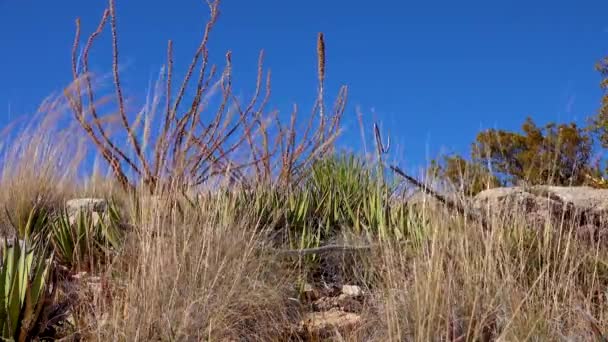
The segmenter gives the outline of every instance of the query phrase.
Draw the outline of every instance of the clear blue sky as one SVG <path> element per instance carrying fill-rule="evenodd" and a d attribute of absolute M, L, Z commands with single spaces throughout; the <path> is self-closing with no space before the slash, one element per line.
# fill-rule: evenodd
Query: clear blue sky
<path fill-rule="evenodd" d="M 405 165 L 419 165 L 445 147 L 453 151 L 466 151 L 479 129 L 494 127 L 517 130 L 527 115 L 542 123 L 549 121 L 582 121 L 597 110 L 600 97 L 599 76 L 593 69 L 595 62 L 608 54 L 608 0 L 412 1 L 387 1 L 328 0 L 288 1 L 267 0 L 247 1 L 225 0 L 221 8 L 222 13 L 210 44 L 211 54 L 219 60 L 228 49 L 232 50 L 238 90 L 247 93 L 254 81 L 257 55 L 260 49 L 266 50 L 266 64 L 273 72 L 273 107 L 287 112 L 295 102 L 308 114 L 316 91 L 315 56 L 316 33 L 322 30 L 326 35 L 328 98 L 332 98 L 340 83 L 350 87 L 349 106 L 346 114 L 347 146 L 360 146 L 354 108 L 359 105 L 371 123 L 372 113 L 392 135 L 394 144 L 400 147 L 400 162 Z M 94 30 L 106 1 L 60 0 L 54 1 L 0 0 L 0 124 L 6 124 L 10 118 L 33 111 L 44 97 L 66 85 L 70 79 L 70 52 L 76 17 L 82 17 L 83 33 Z M 174 39 L 176 64 L 186 64 L 197 44 L 208 12 L 203 0 L 159 1 L 117 0 L 125 89 L 130 96 L 143 100 L 147 84 L 165 61 L 166 40 Z M 98 71 L 109 72 L 110 58 L 107 40 L 102 40 L 91 65 Z"/>

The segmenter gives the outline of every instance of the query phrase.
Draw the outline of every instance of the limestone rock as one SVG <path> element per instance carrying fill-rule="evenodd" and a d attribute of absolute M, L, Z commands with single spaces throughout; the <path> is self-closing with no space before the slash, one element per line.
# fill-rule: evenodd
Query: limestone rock
<path fill-rule="evenodd" d="M 354 285 L 342 285 L 341 292 L 343 294 L 347 296 L 354 297 L 358 297 L 362 295 L 363 293 L 362 289 L 358 286 Z"/>
<path fill-rule="evenodd" d="M 79 214 L 84 213 L 90 213 L 93 225 L 97 225 L 102 219 L 104 215 L 108 209 L 108 204 L 105 199 L 95 198 L 80 198 L 66 201 L 66 207 L 69 217 L 69 222 L 73 225 L 76 221 Z"/>
<path fill-rule="evenodd" d="M 107 211 L 108 205 L 107 201 L 105 199 L 95 198 L 77 198 L 79 199 L 74 199 L 66 201 L 66 206 L 69 213 L 74 213 L 80 211 L 88 211 L 92 212 L 103 213 Z"/>
<path fill-rule="evenodd" d="M 537 225 L 549 222 L 558 226 L 562 223 L 576 229 L 580 228 L 595 235 L 604 227 L 608 217 L 608 189 L 596 189 L 584 186 L 576 187 L 546 186 L 533 186 L 531 187 L 508 187 L 489 189 L 478 193 L 473 200 L 473 206 L 478 210 L 491 215 L 505 215 L 520 214 L 530 223 Z"/>
<path fill-rule="evenodd" d="M 571 187 L 543 186 L 545 187 L 538 187 L 549 193 L 554 195 L 555 198 L 559 198 L 561 201 L 571 203 L 578 210 L 586 213 L 589 215 L 604 216 L 608 215 L 608 189 L 595 189 L 587 186 Z"/>

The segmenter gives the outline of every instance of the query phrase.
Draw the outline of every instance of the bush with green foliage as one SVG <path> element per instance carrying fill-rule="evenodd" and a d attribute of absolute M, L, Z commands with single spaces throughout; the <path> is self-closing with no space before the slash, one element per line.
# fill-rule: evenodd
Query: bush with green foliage
<path fill-rule="evenodd" d="M 563 124 L 548 123 L 543 127 L 538 127 L 530 117 L 522 126 L 522 133 L 493 129 L 487 130 L 478 134 L 473 144 L 470 158 L 466 159 L 457 155 L 444 157 L 433 162 L 429 170 L 432 175 L 448 181 L 466 195 L 471 196 L 487 188 L 516 185 L 523 182 L 530 185 L 546 184 L 564 186 L 587 185 L 591 176 L 597 175 L 599 169 L 592 158 L 593 139 L 588 130 L 578 127 L 575 123 Z"/>

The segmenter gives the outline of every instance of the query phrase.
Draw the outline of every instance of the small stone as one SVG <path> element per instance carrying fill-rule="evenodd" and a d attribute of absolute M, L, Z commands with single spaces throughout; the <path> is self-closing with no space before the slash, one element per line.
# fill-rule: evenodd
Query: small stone
<path fill-rule="evenodd" d="M 80 280 L 88 276 L 88 273 L 84 271 L 80 272 L 77 273 L 71 276 L 73 279 Z"/>
<path fill-rule="evenodd" d="M 353 285 L 343 285 L 341 290 L 342 294 L 347 295 L 345 296 L 357 297 L 361 296 L 363 292 L 359 286 Z"/>
<path fill-rule="evenodd" d="M 66 207 L 69 217 L 69 221 L 70 225 L 74 225 L 76 222 L 80 214 L 85 214 L 85 215 L 90 213 L 91 223 L 95 225 L 99 224 L 102 220 L 102 215 L 107 211 L 108 205 L 107 201 L 105 199 L 95 198 L 80 198 L 78 199 L 73 199 L 66 202 Z"/>
<path fill-rule="evenodd" d="M 337 309 L 333 309 L 325 312 L 316 312 L 307 314 L 301 324 L 302 329 L 312 335 L 323 336 L 331 335 L 335 329 L 342 330 L 349 330 L 354 328 L 362 322 L 362 317 L 358 314 L 346 312 Z"/>
<path fill-rule="evenodd" d="M 6 247 L 13 247 L 18 243 L 21 249 L 25 248 L 27 246 L 28 248 L 32 247 L 24 240 L 15 238 L 16 237 L 6 238 Z M 4 247 L 3 243 L 0 247 Z"/>
<path fill-rule="evenodd" d="M 304 286 L 304 290 L 302 290 L 306 293 L 307 292 L 312 292 L 314 291 L 314 287 L 310 284 L 309 283 L 305 283 Z"/>

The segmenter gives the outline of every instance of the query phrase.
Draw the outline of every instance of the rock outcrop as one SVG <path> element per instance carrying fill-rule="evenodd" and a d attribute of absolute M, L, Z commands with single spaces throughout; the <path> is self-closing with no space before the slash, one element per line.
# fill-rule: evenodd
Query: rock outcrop
<path fill-rule="evenodd" d="M 472 204 L 475 209 L 489 216 L 499 217 L 517 217 L 524 218 L 527 224 L 533 227 L 540 227 L 549 224 L 556 228 L 573 229 L 576 235 L 595 240 L 606 240 L 608 228 L 608 189 L 596 189 L 584 186 L 576 187 L 544 186 L 534 186 L 530 187 L 509 187 L 489 189 L 481 192 L 473 198 Z"/>
<path fill-rule="evenodd" d="M 505 211 L 522 210 L 525 215 L 531 218 L 537 217 L 545 219 L 549 217 L 558 218 L 564 217 L 569 218 L 578 218 L 584 223 L 600 224 L 608 215 L 608 189 L 596 189 L 589 187 L 532 186 L 527 188 L 519 187 L 510 187 L 489 189 L 481 192 L 475 196 L 472 202 L 476 209 L 494 212 Z"/>
<path fill-rule="evenodd" d="M 527 226 L 539 228 L 549 224 L 556 228 L 561 227 L 572 229 L 578 234 L 595 239 L 608 237 L 608 189 L 597 189 L 586 186 L 568 187 L 539 185 L 527 187 L 502 187 L 485 190 L 479 193 L 474 198 L 455 198 L 454 196 L 446 197 L 453 205 L 478 214 L 489 221 L 498 222 L 502 219 L 504 223 L 512 219 L 523 219 Z M 419 194 L 408 201 L 415 206 L 419 206 L 423 203 L 438 205 L 437 200 L 428 194 Z"/>

